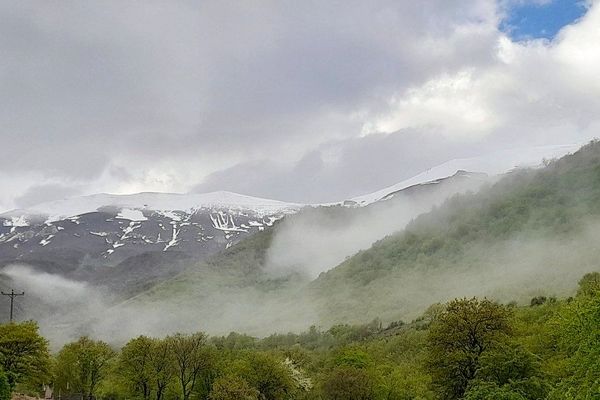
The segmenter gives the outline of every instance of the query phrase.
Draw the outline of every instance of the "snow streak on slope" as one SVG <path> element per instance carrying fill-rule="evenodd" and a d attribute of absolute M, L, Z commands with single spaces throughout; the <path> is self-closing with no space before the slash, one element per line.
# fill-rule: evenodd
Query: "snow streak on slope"
<path fill-rule="evenodd" d="M 352 198 L 351 201 L 355 202 L 360 206 L 367 205 L 383 199 L 389 194 L 416 185 L 434 181 L 451 176 L 461 171 L 484 173 L 490 176 L 502 174 L 517 168 L 537 167 L 541 165 L 544 159 L 558 158 L 575 151 L 581 147 L 580 145 L 558 145 L 556 146 L 543 146 L 521 149 L 505 150 L 473 158 L 455 159 L 432 168 L 404 181 L 369 194 Z"/>

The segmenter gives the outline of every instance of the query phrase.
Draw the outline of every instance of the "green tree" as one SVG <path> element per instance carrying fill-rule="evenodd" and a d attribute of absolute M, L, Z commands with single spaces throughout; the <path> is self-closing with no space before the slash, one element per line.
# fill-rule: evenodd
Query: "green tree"
<path fill-rule="evenodd" d="M 105 377 L 108 371 L 110 362 L 115 356 L 115 352 L 111 349 L 109 345 L 101 341 L 96 341 L 84 336 L 77 341 L 65 345 L 58 354 L 56 361 L 56 382 L 55 389 L 59 390 L 63 393 L 79 393 L 89 399 L 94 398 L 99 384 Z"/>
<path fill-rule="evenodd" d="M 491 350 L 499 343 L 504 342 L 511 330 L 510 323 L 511 311 L 507 308 L 486 299 L 481 300 L 474 299 L 456 299 L 447 304 L 445 310 L 438 314 L 432 322 L 427 338 L 429 352 L 426 364 L 428 370 L 432 377 L 433 389 L 444 399 L 460 399 L 465 393 L 470 381 L 476 378 L 480 368 L 480 358 L 487 351 Z"/>
<path fill-rule="evenodd" d="M 565 377 L 557 386 L 549 397 L 553 399 L 562 399 L 583 400 L 600 398 L 600 343 L 600 292 L 593 295 L 581 295 L 563 307 L 552 322 L 558 336 L 559 351 L 567 355 Z"/>
<path fill-rule="evenodd" d="M 508 389 L 520 394 L 528 399 L 536 399 L 545 398 L 551 386 L 543 379 L 538 361 L 536 356 L 521 346 L 513 343 L 500 343 L 494 348 L 482 354 L 480 361 L 480 367 L 477 377 L 478 381 L 496 384 L 498 387 Z"/>
<path fill-rule="evenodd" d="M 42 384 L 48 382 L 50 371 L 50 358 L 47 340 L 40 336 L 37 323 L 29 320 L 29 322 L 4 324 L 0 325 L 0 365 L 5 373 L 11 388 L 14 389 L 16 385 L 22 383 L 34 387 L 38 387 Z"/>
<path fill-rule="evenodd" d="M 149 366 L 151 373 L 154 393 L 156 400 L 162 400 L 166 390 L 169 385 L 175 378 L 175 361 L 173 355 L 170 351 L 170 346 L 168 341 L 164 339 L 153 339 L 153 344 L 149 359 Z"/>
<path fill-rule="evenodd" d="M 237 373 L 259 392 L 259 398 L 266 400 L 279 400 L 288 399 L 293 393 L 296 387 L 291 371 L 286 367 L 282 361 L 269 354 L 256 352 L 250 352 L 236 367 Z"/>
<path fill-rule="evenodd" d="M 207 355 L 206 335 L 202 333 L 197 333 L 189 335 L 179 333 L 174 335 L 167 337 L 168 348 L 173 357 L 174 361 L 175 371 L 183 400 L 189 400 L 192 392 L 196 385 L 199 381 L 203 372 L 209 367 L 209 361 Z"/>
<path fill-rule="evenodd" d="M 11 398 L 12 391 L 6 375 L 2 369 L 0 369 L 0 400 L 10 400 Z"/>
<path fill-rule="evenodd" d="M 259 392 L 246 381 L 240 377 L 233 375 L 227 375 L 216 379 L 213 385 L 209 396 L 210 400 L 257 400 L 258 398 Z"/>
<path fill-rule="evenodd" d="M 325 399 L 330 400 L 370 400 L 374 398 L 374 383 L 368 372 L 364 369 L 345 365 L 336 367 L 327 374 L 322 384 L 322 392 Z"/>
<path fill-rule="evenodd" d="M 463 399 L 466 400 L 527 400 L 526 398 L 506 385 L 500 386 L 493 382 L 481 382 L 469 388 Z"/>
<path fill-rule="evenodd" d="M 586 295 L 591 295 L 600 294 L 600 272 L 593 272 L 591 273 L 586 273 L 583 277 L 579 282 L 579 288 L 577 293 L 579 296 Z"/>
<path fill-rule="evenodd" d="M 131 340 L 122 348 L 117 367 L 119 374 L 125 382 L 133 395 L 144 400 L 149 400 L 151 396 L 154 374 L 151 362 L 151 357 L 154 350 L 154 341 L 146 336 L 140 336 Z"/>

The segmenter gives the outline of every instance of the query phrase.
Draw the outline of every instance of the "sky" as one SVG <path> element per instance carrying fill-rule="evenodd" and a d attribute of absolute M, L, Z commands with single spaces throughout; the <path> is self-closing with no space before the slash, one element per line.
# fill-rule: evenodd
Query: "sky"
<path fill-rule="evenodd" d="M 0 211 L 72 196 L 101 192 L 130 193 L 143 191 L 202 192 L 225 190 L 293 202 L 328 202 L 368 193 L 410 177 L 450 159 L 475 156 L 491 151 L 542 145 L 581 143 L 599 135 L 600 122 L 600 6 L 597 1 L 535 0 L 480 0 L 268 1 L 58 1 L 0 1 L 0 203 Z"/>

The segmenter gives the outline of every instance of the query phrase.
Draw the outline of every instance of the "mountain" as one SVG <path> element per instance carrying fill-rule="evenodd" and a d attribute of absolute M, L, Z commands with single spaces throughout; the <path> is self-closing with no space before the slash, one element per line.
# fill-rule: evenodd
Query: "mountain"
<path fill-rule="evenodd" d="M 228 192 L 186 195 L 159 193 L 143 193 L 132 195 L 116 195 L 100 194 L 44 203 L 27 210 L 16 210 L 0 215 L 0 263 L 4 265 L 15 263 L 25 263 L 46 272 L 58 273 L 62 276 L 105 285 L 118 290 L 125 288 L 129 282 L 133 286 L 141 285 L 143 280 L 170 276 L 179 271 L 182 261 L 199 260 L 233 245 L 243 238 L 266 228 L 287 214 L 297 212 L 300 205 L 240 195 Z"/>

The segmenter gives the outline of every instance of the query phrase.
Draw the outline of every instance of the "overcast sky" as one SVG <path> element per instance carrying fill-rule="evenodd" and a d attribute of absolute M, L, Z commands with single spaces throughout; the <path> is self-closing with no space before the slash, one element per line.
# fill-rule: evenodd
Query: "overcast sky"
<path fill-rule="evenodd" d="M 452 158 L 478 155 L 492 150 L 534 145 L 577 143 L 600 135 L 600 4 L 558 0 L 510 0 L 252 1 L 0 1 L 0 133 L 2 153 L 0 160 L 0 210 L 33 205 L 42 201 L 95 192 L 129 193 L 143 191 L 201 192 L 226 190 L 296 202 L 334 201 L 377 190 Z"/>

